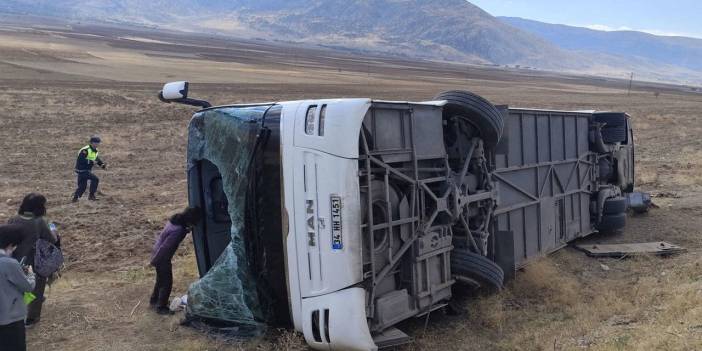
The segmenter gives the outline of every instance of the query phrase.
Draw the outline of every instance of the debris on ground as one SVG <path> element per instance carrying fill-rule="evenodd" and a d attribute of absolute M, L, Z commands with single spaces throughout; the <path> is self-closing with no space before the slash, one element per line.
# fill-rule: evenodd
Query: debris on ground
<path fill-rule="evenodd" d="M 635 318 L 628 316 L 615 315 L 608 320 L 607 323 L 608 324 L 612 326 L 625 326 L 636 323 L 637 321 Z"/>
<path fill-rule="evenodd" d="M 668 191 L 658 191 L 660 192 L 655 192 L 651 193 L 651 197 L 656 198 L 680 198 L 682 197 L 678 194 L 674 192 Z"/>
<path fill-rule="evenodd" d="M 575 245 L 576 248 L 584 252 L 591 257 L 610 257 L 619 258 L 629 256 L 645 254 L 650 254 L 664 256 L 680 253 L 685 251 L 685 248 L 665 242 L 650 242 L 648 243 L 611 244 L 591 244 Z"/>
<path fill-rule="evenodd" d="M 641 214 L 646 213 L 651 208 L 660 208 L 652 202 L 650 193 L 637 192 L 627 193 L 626 196 L 628 208 L 632 210 L 636 213 Z"/>
<path fill-rule="evenodd" d="M 180 297 L 174 297 L 170 305 L 169 306 L 170 310 L 175 312 L 181 310 L 185 309 L 185 308 L 187 304 L 187 295 L 184 295 Z"/>

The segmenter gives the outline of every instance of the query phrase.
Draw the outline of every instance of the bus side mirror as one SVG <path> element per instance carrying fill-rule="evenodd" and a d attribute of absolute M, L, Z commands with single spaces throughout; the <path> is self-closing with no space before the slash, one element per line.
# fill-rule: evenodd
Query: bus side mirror
<path fill-rule="evenodd" d="M 188 98 L 189 82 L 185 81 L 174 82 L 166 83 L 158 95 L 159 99 L 163 102 L 168 103 L 174 102 L 194 106 L 205 108 L 211 107 L 211 104 L 207 101 Z"/>
<path fill-rule="evenodd" d="M 163 86 L 163 90 L 161 92 L 160 97 L 162 97 L 162 100 L 176 100 L 185 99 L 188 97 L 188 93 L 189 83 L 186 81 L 180 81 L 178 82 L 173 82 L 167 83 Z"/>

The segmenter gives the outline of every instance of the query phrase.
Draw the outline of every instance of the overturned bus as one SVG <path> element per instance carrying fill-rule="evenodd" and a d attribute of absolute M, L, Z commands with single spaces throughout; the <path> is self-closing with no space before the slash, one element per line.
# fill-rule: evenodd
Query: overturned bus
<path fill-rule="evenodd" d="M 452 299 L 454 283 L 498 290 L 518 268 L 579 238 L 600 231 L 619 231 L 625 226 L 628 210 L 645 211 L 650 198 L 634 192 L 634 143 L 629 115 L 617 112 L 533 110 L 497 106 L 465 90 L 444 92 L 427 102 L 404 102 L 363 99 L 325 99 L 211 107 L 208 102 L 189 98 L 187 81 L 165 84 L 160 100 L 201 106 L 190 121 L 188 147 L 188 184 L 190 205 L 204 208 L 205 220 L 194 229 L 193 236 L 201 279 L 190 286 L 187 311 L 188 317 L 225 327 L 239 335 L 258 335 L 269 325 L 289 325 L 302 333 L 311 347 L 322 350 L 371 350 L 400 343 L 408 337 L 394 327 L 398 322 L 442 308 Z"/>

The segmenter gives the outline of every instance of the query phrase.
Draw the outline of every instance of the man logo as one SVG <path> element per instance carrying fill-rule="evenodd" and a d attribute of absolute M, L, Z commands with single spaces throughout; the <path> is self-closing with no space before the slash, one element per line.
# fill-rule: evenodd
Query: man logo
<path fill-rule="evenodd" d="M 314 200 L 306 200 L 307 226 L 308 241 L 308 245 L 312 247 L 316 246 L 316 238 L 315 227 Z"/>

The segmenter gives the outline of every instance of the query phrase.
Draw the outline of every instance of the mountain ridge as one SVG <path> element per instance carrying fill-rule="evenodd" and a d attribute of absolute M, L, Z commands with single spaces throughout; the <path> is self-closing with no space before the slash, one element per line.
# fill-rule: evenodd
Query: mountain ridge
<path fill-rule="evenodd" d="M 347 46 L 356 49 L 394 52 L 424 58 L 458 61 L 464 60 L 474 63 L 519 64 L 545 68 L 559 68 L 567 59 L 568 53 L 535 36 L 503 23 L 476 6 L 464 0 L 363 0 L 351 2 L 339 0 L 263 0 L 259 1 L 237 0 L 228 1 L 220 0 L 157 0 L 146 2 L 135 0 L 6 0 L 0 6 L 0 12 L 14 11 L 22 13 L 65 16 L 75 19 L 92 19 L 127 22 L 234 34 L 263 36 L 271 39 L 309 42 L 327 45 Z"/>
<path fill-rule="evenodd" d="M 271 40 L 295 42 L 424 59 L 505 66 L 517 66 L 564 72 L 623 77 L 634 70 L 641 79 L 702 83 L 702 60 L 699 65 L 690 60 L 674 61 L 663 61 L 644 56 L 627 56 L 622 53 L 593 46 L 589 48 L 572 48 L 560 40 L 528 26 L 511 23 L 503 18 L 496 18 L 466 0 L 360 0 L 351 2 L 340 0 L 155 0 L 146 2 L 139 0 L 4 0 L 0 5 L 0 13 L 19 13 L 60 17 L 75 20 L 90 19 L 100 21 L 129 23 L 171 29 L 221 34 L 245 38 L 261 38 Z"/>
<path fill-rule="evenodd" d="M 583 51 L 588 51 L 627 57 L 637 57 L 660 63 L 675 65 L 694 70 L 702 70 L 702 43 L 702 39 L 670 36 L 660 36 L 638 31 L 603 31 L 580 27 L 547 23 L 516 17 L 496 17 L 500 20 L 515 27 L 538 36 L 566 50 Z"/>

